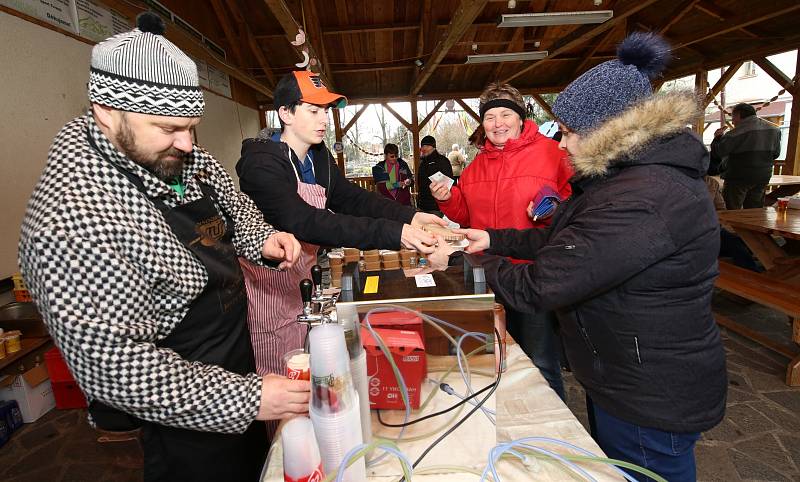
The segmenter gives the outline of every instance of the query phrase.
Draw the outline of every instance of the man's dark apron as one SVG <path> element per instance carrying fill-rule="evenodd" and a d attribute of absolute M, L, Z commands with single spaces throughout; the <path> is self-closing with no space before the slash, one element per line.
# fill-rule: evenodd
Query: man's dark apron
<path fill-rule="evenodd" d="M 228 215 L 221 216 L 215 205 L 216 194 L 213 188 L 200 183 L 203 198 L 171 209 L 161 199 L 149 198 L 160 211 L 175 236 L 203 264 L 208 276 L 208 281 L 202 292 L 195 298 L 184 318 L 165 339 L 158 341 L 155 346 L 172 349 L 187 361 L 216 365 L 241 375 L 255 372 L 255 362 L 246 322 L 247 301 L 243 277 L 232 242 L 235 224 Z M 140 420 L 97 401 L 93 401 L 88 408 L 98 428 L 115 431 L 130 430 L 141 427 L 144 452 L 144 477 L 146 481 L 258 480 L 269 447 L 264 422 L 253 422 L 244 434 L 222 434 L 170 427 Z M 143 194 L 147 195 L 141 179 L 129 171 L 118 168 Z"/>

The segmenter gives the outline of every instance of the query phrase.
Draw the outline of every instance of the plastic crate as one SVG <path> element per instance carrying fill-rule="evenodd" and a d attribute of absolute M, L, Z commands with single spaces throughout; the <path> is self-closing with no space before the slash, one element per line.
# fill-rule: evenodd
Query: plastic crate
<path fill-rule="evenodd" d="M 51 380 L 52 388 L 57 409 L 66 409 L 87 408 L 87 401 L 78 384 L 74 381 L 55 381 Z"/>
<path fill-rule="evenodd" d="M 23 289 L 23 290 L 14 289 L 13 291 L 14 295 L 15 301 L 20 302 L 31 302 L 32 298 L 28 290 Z"/>

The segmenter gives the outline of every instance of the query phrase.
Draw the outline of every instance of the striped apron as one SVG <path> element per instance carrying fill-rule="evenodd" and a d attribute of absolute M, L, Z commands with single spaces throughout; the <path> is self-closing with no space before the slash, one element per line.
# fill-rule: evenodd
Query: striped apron
<path fill-rule="evenodd" d="M 307 327 L 296 322 L 296 316 L 302 312 L 302 304 L 299 287 L 300 281 L 305 278 L 310 279 L 310 268 L 316 263 L 318 246 L 310 243 L 300 242 L 302 250 L 298 262 L 290 269 L 283 271 L 273 270 L 258 266 L 240 258 L 240 262 L 244 275 L 248 301 L 248 314 L 247 319 L 256 362 L 256 368 L 259 375 L 270 373 L 285 374 L 282 357 L 286 352 L 303 347 Z M 290 159 L 297 181 L 297 193 L 308 204 L 319 209 L 324 209 L 326 202 L 326 189 L 318 184 L 302 183 Z"/>

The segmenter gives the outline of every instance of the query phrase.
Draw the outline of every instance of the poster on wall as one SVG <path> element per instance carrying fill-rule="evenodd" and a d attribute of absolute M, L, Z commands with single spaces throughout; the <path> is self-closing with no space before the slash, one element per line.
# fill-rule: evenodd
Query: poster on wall
<path fill-rule="evenodd" d="M 201 87 L 210 88 L 208 73 L 208 68 L 207 64 L 204 60 L 191 56 L 190 57 L 195 63 L 197 67 L 199 83 Z"/>
<path fill-rule="evenodd" d="M 230 81 L 228 74 L 209 64 L 207 65 L 208 71 L 209 89 L 227 97 L 232 99 L 232 95 Z"/>
<path fill-rule="evenodd" d="M 99 42 L 119 33 L 125 32 L 131 29 L 130 22 L 128 18 L 92 0 L 76 0 L 78 20 L 78 24 L 81 36 Z"/>
<path fill-rule="evenodd" d="M 28 15 L 39 19 L 73 33 L 79 34 L 77 19 L 77 14 L 74 0 L 0 0 L 0 4 L 11 8 Z"/>

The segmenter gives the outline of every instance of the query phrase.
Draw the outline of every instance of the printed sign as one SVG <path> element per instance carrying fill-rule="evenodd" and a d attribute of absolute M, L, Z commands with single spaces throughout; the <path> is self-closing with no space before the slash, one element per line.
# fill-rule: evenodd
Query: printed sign
<path fill-rule="evenodd" d="M 92 0 L 76 0 L 78 23 L 81 36 L 97 42 L 100 42 L 114 35 L 131 30 L 131 26 L 128 18 Z"/>
<path fill-rule="evenodd" d="M 39 19 L 76 34 L 79 34 L 77 19 L 77 15 L 74 0 L 0 0 L 0 4 L 11 8 L 28 15 Z"/>
<path fill-rule="evenodd" d="M 344 152 L 344 148 L 343 143 L 339 142 L 335 142 L 333 146 L 334 152 L 338 154 Z"/>

